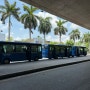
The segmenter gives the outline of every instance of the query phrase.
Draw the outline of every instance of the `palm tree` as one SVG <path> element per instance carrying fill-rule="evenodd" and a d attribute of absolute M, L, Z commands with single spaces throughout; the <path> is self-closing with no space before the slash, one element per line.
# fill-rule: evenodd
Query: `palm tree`
<path fill-rule="evenodd" d="M 60 21 L 56 21 L 57 25 L 57 26 L 54 30 L 55 35 L 58 35 L 59 33 L 60 40 L 60 44 L 61 42 L 61 38 L 62 34 L 65 35 L 68 30 L 66 29 L 68 28 L 66 28 L 62 25 L 68 21 L 64 21 L 58 20 Z"/>
<path fill-rule="evenodd" d="M 26 10 L 26 13 L 22 15 L 21 15 L 20 19 L 21 21 L 24 25 L 25 30 L 27 27 L 29 30 L 30 42 L 31 40 L 31 32 L 33 35 L 33 33 L 32 29 L 36 29 L 37 25 L 37 19 L 36 18 L 37 16 L 33 14 L 36 10 L 39 10 L 37 8 L 32 6 L 29 7 L 25 5 L 23 6 L 24 10 L 25 12 Z"/>
<path fill-rule="evenodd" d="M 52 25 L 51 25 L 50 21 L 51 17 L 41 18 L 43 17 L 38 17 L 39 21 L 40 21 L 40 25 L 39 25 L 38 29 L 41 35 L 42 33 L 44 36 L 44 44 L 45 42 L 46 38 L 45 40 L 46 37 L 45 36 L 50 32 L 51 32 Z"/>
<path fill-rule="evenodd" d="M 11 4 L 6 0 L 5 1 L 5 6 L 1 5 L 0 6 L 1 20 L 3 23 L 4 25 L 5 23 L 5 21 L 8 17 L 8 39 L 10 42 L 10 38 L 11 24 L 11 16 L 12 16 L 18 20 L 19 20 L 19 16 L 20 12 L 17 12 L 21 9 L 20 8 L 16 8 L 16 2 L 15 2 L 12 4 Z"/>
<path fill-rule="evenodd" d="M 90 42 L 90 33 L 88 33 L 90 32 L 86 33 L 82 36 L 84 37 L 82 38 L 84 42 Z"/>
<path fill-rule="evenodd" d="M 89 51 L 90 53 L 90 33 L 88 32 L 89 33 L 85 33 L 83 36 L 82 40 L 86 43 L 88 43 L 89 47 L 88 45 Z"/>
<path fill-rule="evenodd" d="M 75 45 L 75 40 L 78 39 L 80 39 L 80 31 L 78 29 L 74 29 L 76 30 L 73 30 L 69 33 L 70 37 L 70 39 L 73 39 Z"/>

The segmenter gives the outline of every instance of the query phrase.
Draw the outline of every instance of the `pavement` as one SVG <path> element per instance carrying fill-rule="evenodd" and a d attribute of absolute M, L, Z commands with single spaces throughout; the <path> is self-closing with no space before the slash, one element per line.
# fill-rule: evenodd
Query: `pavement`
<path fill-rule="evenodd" d="M 80 63 L 90 61 L 90 55 L 86 55 L 88 56 L 84 56 L 71 58 L 56 59 L 48 60 L 46 59 L 37 61 L 27 62 L 28 61 L 25 62 L 13 63 L 2 65 L 0 65 L 0 80 L 2 80 L 14 77 L 28 74 L 32 74 L 33 73 L 42 71 L 55 68 L 66 66 Z"/>

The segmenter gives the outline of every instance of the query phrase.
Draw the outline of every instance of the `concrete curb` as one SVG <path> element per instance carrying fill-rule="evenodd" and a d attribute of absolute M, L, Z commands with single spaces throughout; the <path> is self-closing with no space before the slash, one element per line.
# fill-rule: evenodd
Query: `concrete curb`
<path fill-rule="evenodd" d="M 8 79 L 11 78 L 24 75 L 30 74 L 42 71 L 56 68 L 61 67 L 62 67 L 66 66 L 80 63 L 90 61 L 90 59 L 81 61 L 73 62 L 62 64 L 56 65 L 45 67 L 35 69 L 23 71 L 9 74 L 3 75 L 0 76 L 0 80 Z"/>

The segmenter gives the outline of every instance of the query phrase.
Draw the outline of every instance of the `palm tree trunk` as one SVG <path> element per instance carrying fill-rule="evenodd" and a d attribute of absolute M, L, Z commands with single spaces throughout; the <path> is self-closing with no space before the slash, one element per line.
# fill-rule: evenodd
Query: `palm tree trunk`
<path fill-rule="evenodd" d="M 74 40 L 74 46 L 75 44 L 75 38 Z"/>
<path fill-rule="evenodd" d="M 45 37 L 45 33 L 44 35 L 44 45 L 46 40 Z"/>
<path fill-rule="evenodd" d="M 9 19 L 8 28 L 8 41 L 10 41 L 10 29 L 11 25 L 10 21 L 10 17 L 9 15 Z"/>
<path fill-rule="evenodd" d="M 31 43 L 31 29 L 29 29 L 29 39 Z"/>
<path fill-rule="evenodd" d="M 59 39 L 61 45 L 61 33 L 60 35 L 60 38 Z"/>

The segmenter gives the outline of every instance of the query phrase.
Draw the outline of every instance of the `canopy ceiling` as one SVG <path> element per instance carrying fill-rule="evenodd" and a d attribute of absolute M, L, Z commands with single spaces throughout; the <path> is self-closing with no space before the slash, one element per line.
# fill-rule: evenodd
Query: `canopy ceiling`
<path fill-rule="evenodd" d="M 55 15 L 67 20 L 77 24 L 84 27 L 88 29 L 90 29 L 90 0 L 20 0 L 22 1 L 34 6 L 35 6 L 39 8 Z"/>

